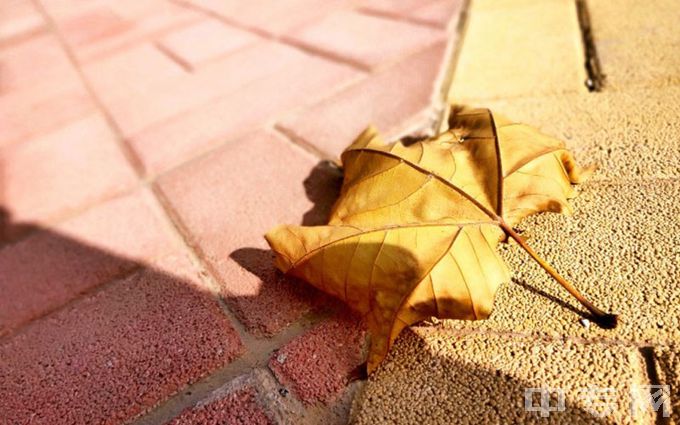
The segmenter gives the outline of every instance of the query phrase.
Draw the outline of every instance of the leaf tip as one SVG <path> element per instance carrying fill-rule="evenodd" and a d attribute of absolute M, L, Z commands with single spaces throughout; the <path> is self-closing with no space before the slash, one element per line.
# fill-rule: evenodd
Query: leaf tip
<path fill-rule="evenodd" d="M 595 317 L 594 320 L 599 326 L 605 329 L 613 329 L 617 327 L 618 323 L 618 316 L 614 314 L 603 314 L 605 315 Z"/>
<path fill-rule="evenodd" d="M 350 383 L 358 380 L 361 381 L 368 379 L 368 373 L 369 375 L 367 362 L 363 362 L 355 367 L 349 374 L 348 379 Z"/>
<path fill-rule="evenodd" d="M 286 248 L 289 243 L 289 239 L 284 236 L 284 232 L 287 226 L 283 225 L 275 228 L 266 233 L 264 237 L 275 255 L 275 265 L 281 272 L 286 273 L 289 271 L 293 264 L 293 263 L 286 253 Z"/>

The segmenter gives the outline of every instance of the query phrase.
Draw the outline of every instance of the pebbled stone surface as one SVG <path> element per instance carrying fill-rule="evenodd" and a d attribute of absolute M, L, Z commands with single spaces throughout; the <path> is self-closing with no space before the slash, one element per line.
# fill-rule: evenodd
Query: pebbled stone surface
<path fill-rule="evenodd" d="M 680 41 L 680 35 L 676 27 L 680 14 L 676 3 L 672 0 L 659 0 L 652 2 L 640 2 L 633 0 L 625 0 L 614 3 L 604 0 L 594 0 L 587 3 L 599 58 L 605 78 L 605 91 L 626 91 L 633 87 L 665 87 L 680 84 L 680 55 L 674 54 Z"/>
<path fill-rule="evenodd" d="M 535 126 L 548 135 L 564 140 L 580 162 L 599 164 L 599 169 L 593 179 L 664 178 L 675 178 L 680 176 L 680 125 L 676 118 L 680 113 L 680 87 L 669 87 L 662 89 L 632 89 L 624 93 L 595 93 L 579 95 L 552 96 L 480 102 L 476 102 L 481 106 L 485 106 L 514 120 Z"/>
<path fill-rule="evenodd" d="M 635 417 L 631 417 L 628 403 L 630 387 L 642 382 L 642 363 L 636 350 L 621 346 L 587 345 L 566 341 L 541 341 L 519 336 L 484 334 L 461 334 L 436 327 L 418 327 L 402 333 L 385 362 L 369 379 L 363 393 L 356 398 L 353 408 L 353 424 L 389 423 L 468 424 L 492 423 L 621 424 L 647 423 L 654 418 L 649 414 L 640 413 Z M 557 388 L 564 393 L 564 410 L 548 412 L 548 417 L 540 417 L 539 413 L 526 410 L 524 394 L 527 388 L 552 388 L 550 402 L 553 407 L 557 407 Z M 586 388 L 611 388 L 611 399 L 606 399 L 601 407 L 588 401 Z M 535 394 L 532 405 L 539 405 L 539 394 Z"/>
<path fill-rule="evenodd" d="M 471 2 L 468 12 L 469 17 L 463 45 L 460 50 L 449 95 L 456 102 L 465 102 L 489 99 L 572 93 L 587 93 L 581 34 L 576 14 L 575 2 L 571 0 L 553 0 L 545 1 L 523 0 L 512 1 L 478 0 Z"/>
<path fill-rule="evenodd" d="M 680 351 L 677 345 L 663 345 L 655 347 L 653 351 L 656 360 L 655 365 L 659 380 L 658 384 L 663 385 L 668 385 L 667 391 L 663 391 L 666 397 L 665 405 L 668 415 L 665 417 L 670 417 L 670 423 L 675 424 L 680 423 Z M 662 419 L 664 416 L 664 411 L 662 408 L 661 413 Z"/>
<path fill-rule="evenodd" d="M 612 330 L 601 329 L 594 324 L 586 328 L 579 322 L 585 310 L 515 243 L 500 245 L 501 254 L 513 272 L 513 281 L 500 287 L 494 305 L 494 310 L 488 320 L 474 322 L 446 321 L 446 326 L 498 331 L 512 331 L 554 336 L 567 335 L 592 340 L 605 339 L 650 344 L 668 343 L 680 339 L 680 289 L 676 283 L 680 280 L 680 235 L 676 230 L 680 213 L 680 183 L 676 180 L 636 181 L 595 182 L 582 185 L 580 194 L 572 203 L 575 213 L 572 217 L 546 213 L 527 218 L 520 225 L 531 247 L 601 308 L 619 314 L 619 326 Z"/>

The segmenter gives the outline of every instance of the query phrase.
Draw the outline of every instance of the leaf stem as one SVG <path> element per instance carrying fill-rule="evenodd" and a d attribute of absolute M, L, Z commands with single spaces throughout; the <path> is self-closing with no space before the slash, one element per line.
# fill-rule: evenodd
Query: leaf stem
<path fill-rule="evenodd" d="M 543 269 L 561 285 L 586 308 L 587 308 L 594 317 L 595 321 L 601 326 L 607 328 L 612 328 L 616 327 L 617 321 L 617 316 L 603 311 L 594 305 L 582 295 L 580 291 L 564 278 L 549 264 L 538 255 L 527 243 L 527 242 L 506 223 L 501 219 L 499 224 L 502 229 L 511 237 L 535 260 L 540 264 Z"/>

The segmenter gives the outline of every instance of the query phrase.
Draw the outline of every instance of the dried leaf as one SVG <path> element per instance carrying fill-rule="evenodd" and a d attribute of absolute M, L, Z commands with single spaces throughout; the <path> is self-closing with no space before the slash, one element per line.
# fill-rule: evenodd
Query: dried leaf
<path fill-rule="evenodd" d="M 429 317 L 457 319 L 484 319 L 490 315 L 498 286 L 509 279 L 508 269 L 496 251 L 497 244 L 508 236 L 516 240 L 554 277 L 606 324 L 613 326 L 614 318 L 594 307 L 531 250 L 511 226 L 528 215 L 542 211 L 572 213 L 567 200 L 577 194 L 571 184 L 580 182 L 589 173 L 576 165 L 572 156 L 560 141 L 542 134 L 533 128 L 494 116 L 486 109 L 459 109 L 452 114 L 447 131 L 435 137 L 408 144 L 401 142 L 386 144 L 371 126 L 343 153 L 344 179 L 342 190 L 326 226 L 278 226 L 265 236 L 276 255 L 276 265 L 283 272 L 303 279 L 320 289 L 342 300 L 364 317 L 372 337 L 368 361 L 369 373 L 380 363 L 403 328 Z"/>

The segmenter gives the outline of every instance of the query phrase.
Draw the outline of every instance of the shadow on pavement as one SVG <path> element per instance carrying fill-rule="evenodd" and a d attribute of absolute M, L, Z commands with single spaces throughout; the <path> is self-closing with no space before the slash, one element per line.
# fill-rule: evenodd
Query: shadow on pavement
<path fill-rule="evenodd" d="M 243 353 L 241 342 L 224 312 L 214 288 L 209 287 L 182 247 L 166 249 L 160 258 L 142 261 L 122 255 L 127 247 L 116 247 L 116 253 L 104 248 L 108 241 L 85 241 L 54 228 L 13 220 L 3 192 L 3 171 L 0 165 L 0 413 L 0 422 L 41 424 L 68 423 L 127 423 L 197 381 L 228 364 Z M 259 292 L 245 298 L 254 305 L 279 296 L 275 287 L 272 296 L 261 295 L 278 285 L 304 302 L 326 298 L 309 285 L 285 277 L 274 269 L 270 250 L 244 248 L 232 253 L 232 258 L 260 279 L 264 285 Z M 322 223 L 338 193 L 327 188 L 339 188 L 341 175 L 331 164 L 321 163 L 311 171 L 305 187 L 313 206 L 304 216 L 304 224 Z M 310 184 L 319 178 L 324 184 Z M 221 294 L 229 302 L 234 301 Z"/>
<path fill-rule="evenodd" d="M 0 166 L 0 424 L 110 423 L 127 423 L 207 375 L 229 363 L 243 352 L 240 341 L 213 291 L 207 287 L 182 247 L 170 247 L 157 259 L 141 261 L 123 255 L 128 245 L 117 246 L 115 253 L 101 247 L 111 245 L 107 240 L 85 241 L 56 229 L 13 220 L 3 189 L 3 170 Z"/>
<path fill-rule="evenodd" d="M 474 360 L 464 358 L 465 353 L 456 351 L 463 347 L 452 347 L 450 358 L 432 351 L 445 351 L 446 347 L 432 345 L 424 340 L 414 331 L 407 329 L 400 336 L 387 359 L 375 373 L 371 375 L 360 394 L 355 398 L 352 409 L 352 423 L 361 424 L 388 423 L 521 424 L 535 423 L 590 424 L 610 424 L 615 423 L 588 411 L 571 399 L 568 391 L 564 400 L 563 409 L 550 411 L 548 416 L 542 418 L 539 411 L 528 411 L 525 407 L 525 389 L 541 387 L 535 383 L 525 382 L 490 365 L 475 364 Z M 555 409 L 558 405 L 557 393 L 551 391 L 548 405 Z M 540 407 L 540 392 L 533 394 L 532 406 Z"/>

